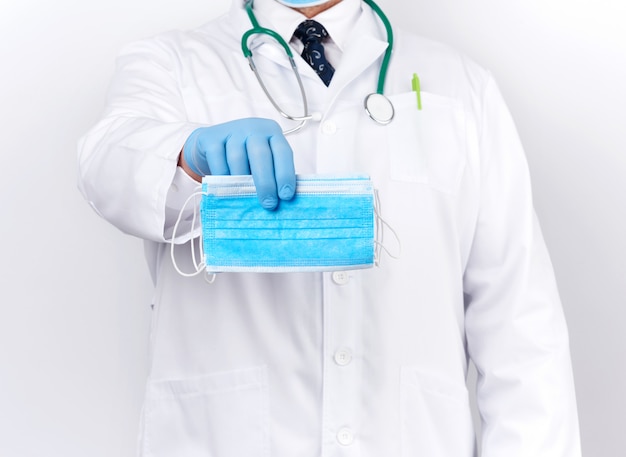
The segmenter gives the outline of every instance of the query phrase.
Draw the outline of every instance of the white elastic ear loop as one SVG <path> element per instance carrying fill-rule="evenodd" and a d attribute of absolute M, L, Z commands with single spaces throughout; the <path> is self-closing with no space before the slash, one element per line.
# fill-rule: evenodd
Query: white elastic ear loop
<path fill-rule="evenodd" d="M 376 247 L 375 252 L 375 265 L 379 267 L 382 251 L 383 251 L 393 259 L 400 259 L 402 248 L 400 239 L 395 230 L 382 218 L 381 211 L 381 205 L 378 190 L 374 188 L 374 210 L 375 214 L 376 236 L 375 243 Z M 384 228 L 387 227 L 391 232 L 396 240 L 398 247 L 398 253 L 395 255 L 390 252 L 384 245 Z"/>
<path fill-rule="evenodd" d="M 185 201 L 179 213 L 173 229 L 170 252 L 172 262 L 174 267 L 178 274 L 185 277 L 192 277 L 196 276 L 204 271 L 208 274 L 205 270 L 204 255 L 202 236 L 200 236 L 199 242 L 200 252 L 199 254 L 200 258 L 199 260 L 196 256 L 195 244 L 193 239 L 190 240 L 192 262 L 196 269 L 195 271 L 191 273 L 183 272 L 178 265 L 175 256 L 175 245 L 174 240 L 182 219 L 182 216 L 184 211 L 191 200 L 206 194 L 200 190 L 191 194 Z M 198 210 L 197 199 L 193 207 L 193 214 L 191 226 L 191 231 L 193 234 L 196 224 Z M 211 274 L 204 278 L 211 284 L 215 279 L 216 274 Z"/>

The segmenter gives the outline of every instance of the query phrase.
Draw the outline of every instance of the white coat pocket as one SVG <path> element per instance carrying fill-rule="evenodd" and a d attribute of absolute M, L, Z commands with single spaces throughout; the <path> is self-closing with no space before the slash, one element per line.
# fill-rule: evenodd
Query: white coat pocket
<path fill-rule="evenodd" d="M 424 372 L 414 367 L 403 367 L 401 373 L 402 457 L 426 456 L 431 457 L 473 457 L 475 453 L 475 439 L 467 389 L 464 384 L 457 384 L 441 376 Z"/>
<path fill-rule="evenodd" d="M 186 379 L 153 381 L 148 384 L 143 421 L 143 442 L 142 457 L 265 457 L 269 456 L 269 423 L 267 375 L 265 367 L 251 368 Z"/>
<path fill-rule="evenodd" d="M 386 127 L 390 157 L 390 176 L 392 180 L 427 184 L 435 190 L 450 194 L 456 194 L 466 160 L 466 146 L 465 117 L 462 105 L 456 100 L 424 92 L 421 93 L 422 110 L 418 110 L 416 92 L 409 92 L 390 96 L 395 112 L 393 121 Z"/>

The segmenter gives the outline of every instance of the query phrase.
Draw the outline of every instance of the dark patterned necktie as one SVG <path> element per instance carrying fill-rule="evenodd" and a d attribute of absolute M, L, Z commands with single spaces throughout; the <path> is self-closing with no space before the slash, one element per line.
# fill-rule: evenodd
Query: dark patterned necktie
<path fill-rule="evenodd" d="M 331 80 L 335 70 L 325 57 L 322 41 L 328 37 L 328 33 L 324 27 L 319 23 L 313 20 L 305 20 L 297 28 L 294 34 L 295 37 L 302 41 L 304 48 L 301 55 L 320 77 L 327 87 Z"/>

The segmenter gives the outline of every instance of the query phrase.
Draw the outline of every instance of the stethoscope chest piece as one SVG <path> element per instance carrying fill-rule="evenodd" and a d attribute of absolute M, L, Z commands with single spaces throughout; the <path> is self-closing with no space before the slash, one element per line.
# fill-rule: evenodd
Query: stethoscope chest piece
<path fill-rule="evenodd" d="M 365 98 L 364 103 L 365 109 L 370 118 L 382 125 L 387 125 L 393 120 L 394 114 L 394 109 L 390 100 L 382 94 L 378 93 L 371 93 Z"/>

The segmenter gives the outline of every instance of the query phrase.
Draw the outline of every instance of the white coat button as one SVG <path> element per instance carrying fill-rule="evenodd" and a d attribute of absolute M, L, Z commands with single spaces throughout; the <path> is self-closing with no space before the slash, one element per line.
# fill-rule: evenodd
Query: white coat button
<path fill-rule="evenodd" d="M 333 135 L 337 132 L 337 127 L 335 123 L 331 121 L 325 121 L 322 125 L 322 132 L 326 135 Z"/>
<path fill-rule="evenodd" d="M 334 359 L 338 366 L 346 366 L 350 364 L 352 360 L 352 353 L 347 349 L 342 349 L 337 351 L 334 355 Z"/>
<path fill-rule="evenodd" d="M 354 434 L 350 429 L 346 428 L 343 428 L 338 431 L 337 436 L 337 440 L 341 445 L 346 446 L 353 444 L 354 440 Z"/>
<path fill-rule="evenodd" d="M 349 276 L 348 272 L 344 271 L 336 271 L 332 273 L 332 280 L 338 285 L 344 285 L 348 283 L 349 281 Z"/>

